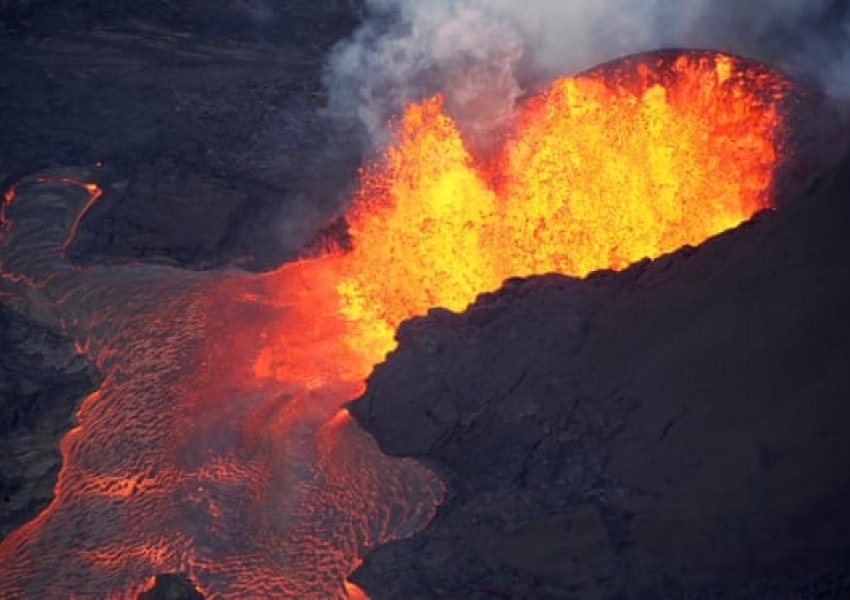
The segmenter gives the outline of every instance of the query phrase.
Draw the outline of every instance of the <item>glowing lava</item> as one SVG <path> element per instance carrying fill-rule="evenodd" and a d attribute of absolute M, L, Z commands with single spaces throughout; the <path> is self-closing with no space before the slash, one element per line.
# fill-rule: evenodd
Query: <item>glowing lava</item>
<path fill-rule="evenodd" d="M 145 588 L 156 573 L 185 571 L 205 594 L 221 597 L 331 597 L 359 593 L 344 579 L 371 546 L 411 534 L 428 522 L 443 492 L 438 479 L 420 464 L 385 457 L 340 407 L 362 391 L 364 379 L 393 346 L 398 324 L 435 306 L 461 311 L 481 293 L 497 289 L 506 278 L 553 271 L 581 276 L 595 269 L 614 268 L 700 242 L 770 206 L 771 188 L 784 128 L 780 108 L 789 83 L 763 68 L 719 53 L 689 52 L 631 59 L 559 82 L 521 106 L 503 150 L 488 158 L 472 156 L 438 96 L 408 107 L 382 160 L 364 170 L 362 184 L 348 216 L 351 250 L 334 249 L 261 276 L 237 272 L 187 274 L 164 266 L 56 270 L 41 292 L 105 375 L 104 385 L 79 408 L 79 425 L 62 440 L 63 464 L 52 504 L 33 521 L 11 534 L 0 547 L 0 597 L 128 597 Z M 89 196 L 45 256 L 55 262 L 96 196 L 94 187 Z M 8 195 L 1 215 L 7 224 L 13 197 Z M 29 264 L 56 268 L 36 256 Z"/>
<path fill-rule="evenodd" d="M 461 311 L 481 293 L 496 289 L 509 277 L 554 272 L 581 276 L 598 269 L 620 269 L 644 257 L 653 258 L 688 244 L 696 244 L 738 224 L 771 205 L 771 187 L 785 125 L 778 109 L 789 86 L 785 80 L 761 67 L 719 53 L 693 52 L 627 60 L 572 78 L 563 78 L 521 107 L 511 136 L 500 155 L 483 164 L 466 150 L 458 127 L 443 111 L 440 96 L 409 106 L 399 126 L 396 144 L 387 149 L 384 161 L 369 167 L 349 218 L 353 250 L 347 257 L 346 274 L 339 286 L 344 313 L 357 329 L 352 347 L 373 346 L 375 361 L 393 346 L 393 333 L 400 322 L 436 306 Z"/>

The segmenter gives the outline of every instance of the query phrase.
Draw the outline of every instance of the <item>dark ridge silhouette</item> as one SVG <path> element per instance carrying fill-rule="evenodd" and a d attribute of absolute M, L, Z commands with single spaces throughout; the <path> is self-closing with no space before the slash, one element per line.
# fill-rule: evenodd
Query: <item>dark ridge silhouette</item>
<path fill-rule="evenodd" d="M 599 272 L 582 281 L 554 275 L 508 282 L 502 290 L 482 297 L 463 315 L 437 310 L 400 327 L 398 350 L 374 371 L 364 396 L 352 404 L 351 412 L 389 454 L 416 457 L 436 467 L 449 485 L 449 498 L 427 530 L 416 537 L 377 548 L 351 578 L 375 598 L 420 597 L 844 597 L 850 593 L 850 435 L 850 382 L 846 374 L 850 359 L 850 156 L 795 201 L 704 244 L 617 273 Z"/>

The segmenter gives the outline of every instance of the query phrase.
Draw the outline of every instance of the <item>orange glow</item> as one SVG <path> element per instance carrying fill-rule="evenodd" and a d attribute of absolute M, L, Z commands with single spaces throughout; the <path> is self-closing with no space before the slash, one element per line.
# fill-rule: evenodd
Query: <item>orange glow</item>
<path fill-rule="evenodd" d="M 445 491 L 437 476 L 415 461 L 387 457 L 342 406 L 363 392 L 369 371 L 393 348 L 398 324 L 437 306 L 459 311 L 509 277 L 551 272 L 583 276 L 596 269 L 620 269 L 637 260 L 701 242 L 771 206 L 771 188 L 784 133 L 781 109 L 788 82 L 764 68 L 721 54 L 690 52 L 629 59 L 560 81 L 519 107 L 502 149 L 487 157 L 472 155 L 439 96 L 410 105 L 397 123 L 393 140 L 378 161 L 363 170 L 361 184 L 347 216 L 352 248 L 334 248 L 263 275 L 228 271 L 190 278 L 183 270 L 156 280 L 164 270 L 140 273 L 131 265 L 99 289 L 117 304 L 62 314 L 66 330 L 77 337 L 76 350 L 90 354 L 104 374 L 103 385 L 81 403 L 75 426 L 60 443 L 63 461 L 51 506 L 0 544 L 0 597 L 134 597 L 157 573 L 184 572 L 212 597 L 366 597 L 346 579 L 369 548 L 417 531 L 430 520 Z M 60 180 L 84 187 L 88 194 L 60 247 L 68 248 L 82 219 L 101 195 L 96 185 Z M 72 310 L 70 297 L 94 291 L 66 284 L 55 292 L 57 310 Z M 0 235 L 12 226 L 6 211 L 15 196 L 10 189 L 0 211 Z M 83 268 L 65 278 L 87 275 Z"/>
<path fill-rule="evenodd" d="M 771 92 L 780 82 L 752 77 L 728 58 L 690 60 L 680 56 L 668 69 L 660 72 L 642 64 L 632 85 L 612 87 L 597 76 L 562 79 L 526 107 L 517 136 L 508 145 L 504 161 L 499 225 L 497 249 L 510 248 L 512 253 L 498 257 L 514 276 L 553 271 L 581 276 L 601 268 L 620 269 L 645 257 L 653 258 L 688 244 L 697 244 L 718 233 L 735 226 L 770 204 L 771 184 L 777 156 L 776 139 L 781 123 Z"/>
<path fill-rule="evenodd" d="M 344 582 L 344 589 L 347 596 L 349 600 L 368 600 L 368 595 L 360 588 L 354 584 L 348 581 Z"/>
<path fill-rule="evenodd" d="M 509 277 L 551 272 L 582 276 L 599 269 L 621 269 L 645 257 L 655 257 L 688 244 L 695 244 L 737 225 L 771 204 L 771 188 L 785 127 L 779 108 L 789 83 L 775 74 L 728 56 L 696 52 L 646 61 L 628 61 L 572 78 L 564 78 L 520 107 L 504 149 L 484 161 L 466 148 L 460 128 L 444 111 L 441 95 L 408 106 L 396 127 L 395 136 L 381 158 L 362 172 L 360 188 L 347 215 L 352 249 L 331 249 L 320 257 L 287 265 L 267 277 L 265 297 L 281 312 L 264 330 L 251 375 L 259 381 L 276 381 L 311 393 L 310 403 L 290 404 L 285 414 L 260 418 L 285 423 L 326 401 L 324 424 L 315 434 L 322 443 L 321 457 L 339 456 L 337 438 L 349 425 L 348 413 L 336 407 L 362 392 L 365 376 L 394 348 L 397 325 L 436 306 L 460 312 L 481 293 L 495 290 Z M 336 471 L 338 458 L 325 461 Z"/>
<path fill-rule="evenodd" d="M 496 290 L 507 277 L 552 272 L 581 276 L 598 269 L 621 269 L 645 257 L 656 257 L 687 244 L 696 244 L 738 224 L 770 205 L 771 187 L 783 123 L 777 107 L 787 83 L 777 76 L 728 56 L 697 52 L 610 68 L 560 80 L 521 107 L 512 135 L 499 156 L 481 166 L 464 146 L 458 126 L 443 113 L 440 95 L 409 107 L 401 121 L 395 143 L 387 149 L 384 161 L 367 169 L 349 220 L 353 246 L 339 290 L 343 313 L 353 325 L 353 348 L 371 347 L 375 361 L 393 347 L 393 333 L 400 322 L 436 306 L 462 311 L 479 293 Z"/>
<path fill-rule="evenodd" d="M 333 429 L 347 425 L 348 425 L 352 422 L 352 418 L 349 411 L 345 408 L 341 408 L 328 422 L 327 420 L 326 426 Z"/>
<path fill-rule="evenodd" d="M 87 200 L 82 207 L 77 213 L 69 229 L 69 234 L 62 246 L 62 250 L 66 251 L 76 237 L 80 222 L 93 207 L 102 194 L 101 188 L 93 183 L 86 183 L 67 178 L 61 180 L 65 184 L 76 185 L 85 189 L 89 196 Z"/>
<path fill-rule="evenodd" d="M 14 201 L 16 194 L 16 187 L 12 187 L 4 192 L 2 202 L 0 205 L 0 241 L 2 241 L 3 234 L 12 227 L 12 222 L 7 213 L 8 208 Z"/>
<path fill-rule="evenodd" d="M 64 253 L 76 237 L 80 223 L 102 195 L 102 189 L 94 183 L 81 181 L 67 177 L 53 178 L 41 175 L 36 178 L 36 183 L 42 184 L 59 183 L 79 187 L 87 193 L 87 197 L 80 210 L 76 213 L 70 226 L 68 235 L 59 250 Z M 13 283 L 22 285 L 35 289 L 43 289 L 50 281 L 53 276 L 49 275 L 42 281 L 37 281 L 31 277 L 23 274 L 9 272 L 6 266 L 0 259 L 0 279 Z M 16 188 L 12 187 L 4 193 L 2 205 L 0 205 L 0 245 L 2 245 L 4 234 L 12 228 L 13 224 L 11 219 L 8 215 L 8 210 L 16 196 Z"/>

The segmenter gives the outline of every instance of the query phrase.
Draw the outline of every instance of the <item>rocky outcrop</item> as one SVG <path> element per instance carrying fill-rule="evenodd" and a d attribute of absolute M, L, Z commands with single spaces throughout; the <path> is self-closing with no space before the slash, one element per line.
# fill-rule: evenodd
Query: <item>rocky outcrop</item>
<path fill-rule="evenodd" d="M 703 244 L 618 273 L 600 272 L 582 281 L 553 275 L 509 282 L 498 292 L 483 296 L 462 315 L 439 310 L 401 326 L 398 350 L 374 371 L 364 395 L 351 406 L 352 413 L 389 454 L 417 457 L 437 467 L 449 485 L 449 497 L 428 529 L 414 538 L 378 547 L 351 578 L 374 598 L 453 597 L 842 597 L 850 595 L 850 424 L 850 315 L 850 158 L 800 199 Z"/>
<path fill-rule="evenodd" d="M 97 374 L 90 362 L 76 353 L 71 341 L 38 324 L 23 317 L 0 303 L 0 539 L 17 526 L 35 517 L 52 499 L 56 476 L 61 466 L 59 440 L 74 423 L 74 414 L 81 399 L 96 388 Z"/>

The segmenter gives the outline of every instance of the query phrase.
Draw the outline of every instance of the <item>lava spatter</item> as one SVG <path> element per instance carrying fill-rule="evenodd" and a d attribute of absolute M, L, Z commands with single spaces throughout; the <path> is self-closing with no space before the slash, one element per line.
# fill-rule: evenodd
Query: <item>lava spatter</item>
<path fill-rule="evenodd" d="M 345 314 L 358 330 L 353 346 L 373 345 L 376 361 L 392 347 L 395 328 L 402 321 L 436 306 L 461 311 L 481 293 L 497 289 L 506 278 L 551 272 L 582 276 L 599 269 L 620 269 L 645 257 L 653 258 L 688 244 L 698 244 L 771 206 L 772 183 L 785 128 L 780 108 L 790 83 L 761 66 L 718 53 L 686 52 L 621 61 L 576 77 L 564 78 L 521 106 L 509 140 L 500 154 L 488 163 L 473 156 L 463 144 L 461 131 L 443 111 L 440 95 L 409 107 L 383 160 L 367 169 L 349 218 L 353 249 L 347 257 L 346 274 L 338 286 Z"/>

